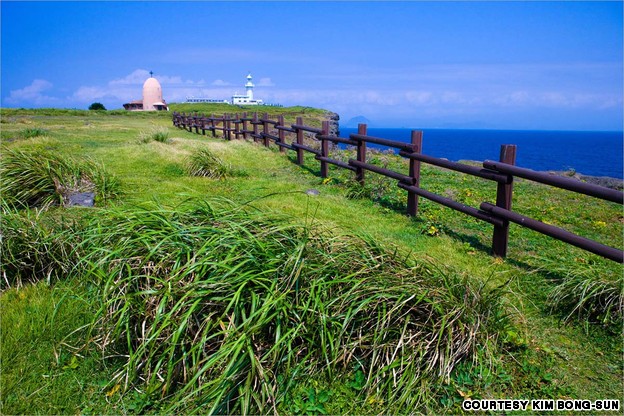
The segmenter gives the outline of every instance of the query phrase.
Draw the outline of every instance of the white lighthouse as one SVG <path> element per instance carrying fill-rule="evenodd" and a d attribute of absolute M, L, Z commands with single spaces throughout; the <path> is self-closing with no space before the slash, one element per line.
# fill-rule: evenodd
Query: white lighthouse
<path fill-rule="evenodd" d="M 247 78 L 247 82 L 245 85 L 247 97 L 250 99 L 248 100 L 253 100 L 253 89 L 254 85 L 251 80 L 252 80 L 252 78 L 251 74 L 248 74 Z"/>
<path fill-rule="evenodd" d="M 236 94 L 232 95 L 232 99 L 231 103 L 234 105 L 263 105 L 263 100 L 254 100 L 253 95 L 253 91 L 254 85 L 252 82 L 252 75 L 249 73 L 246 78 L 247 78 L 247 83 L 245 84 L 246 94 L 242 95 L 240 94 Z"/>
<path fill-rule="evenodd" d="M 236 93 L 231 96 L 231 101 L 228 102 L 227 100 L 197 97 L 188 97 L 187 95 L 186 102 L 189 103 L 229 103 L 235 105 L 261 105 L 282 106 L 278 104 L 264 104 L 263 100 L 258 100 L 254 99 L 253 92 L 254 85 L 252 82 L 252 76 L 250 72 L 246 77 L 247 81 L 245 85 L 246 94 L 238 94 Z"/>

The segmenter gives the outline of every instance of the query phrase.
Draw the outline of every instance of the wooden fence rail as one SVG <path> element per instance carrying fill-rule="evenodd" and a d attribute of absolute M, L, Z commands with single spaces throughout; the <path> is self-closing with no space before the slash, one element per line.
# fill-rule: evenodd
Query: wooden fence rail
<path fill-rule="evenodd" d="M 222 131 L 226 141 L 235 138 L 252 139 L 269 147 L 272 141 L 283 152 L 289 149 L 297 153 L 296 164 L 304 164 L 304 152 L 312 153 L 320 163 L 320 176 L 324 178 L 328 176 L 329 165 L 353 171 L 358 182 L 364 186 L 367 171 L 397 180 L 397 186 L 407 192 L 407 215 L 416 216 L 418 212 L 418 198 L 422 197 L 493 225 L 492 255 L 506 257 L 509 237 L 509 223 L 512 222 L 620 263 L 624 263 L 624 252 L 620 249 L 611 247 L 572 233 L 566 230 L 535 220 L 512 211 L 513 187 L 514 177 L 521 178 L 624 205 L 624 192 L 576 181 L 570 178 L 559 177 L 515 166 L 516 145 L 501 145 L 499 161 L 484 161 L 480 168 L 422 154 L 422 131 L 412 131 L 410 143 L 401 142 L 367 135 L 366 124 L 359 124 L 357 134 L 351 134 L 346 138 L 330 135 L 329 122 L 324 120 L 321 129 L 305 125 L 301 116 L 297 117 L 295 124 L 286 125 L 283 116 L 278 116 L 277 120 L 270 119 L 266 113 L 260 117 L 255 112 L 251 117 L 246 113 L 233 115 L 209 116 L 196 113 L 190 114 L 173 112 L 173 126 L 205 135 L 207 130 L 216 138 L 216 131 Z M 428 191 L 420 187 L 420 170 L 421 162 L 495 182 L 497 186 L 495 205 L 484 201 L 477 209 L 446 197 Z M 409 160 L 409 171 L 405 174 L 367 163 L 366 159 L 368 142 L 398 150 L 399 155 Z M 356 147 L 356 158 L 345 162 L 330 158 L 329 143 L 347 144 Z M 320 143 L 319 149 L 306 145 L 303 138 L 307 134 Z M 287 142 L 287 135 L 295 135 L 294 140 Z"/>

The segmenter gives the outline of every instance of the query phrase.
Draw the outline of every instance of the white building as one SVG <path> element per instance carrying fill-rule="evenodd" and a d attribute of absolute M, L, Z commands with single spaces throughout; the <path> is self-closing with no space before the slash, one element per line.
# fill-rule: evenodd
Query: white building
<path fill-rule="evenodd" d="M 235 105 L 264 105 L 263 100 L 255 100 L 253 96 L 253 91 L 254 85 L 252 82 L 252 75 L 248 73 L 247 79 L 247 83 L 245 84 L 246 94 L 235 94 L 231 96 L 231 101 L 207 98 L 199 97 L 187 97 L 186 100 L 187 103 L 223 103 Z"/>
<path fill-rule="evenodd" d="M 229 100 L 212 99 L 199 97 L 187 96 L 185 102 L 188 103 L 214 103 L 225 104 L 229 104 Z"/>
<path fill-rule="evenodd" d="M 253 91 L 254 85 L 251 80 L 252 80 L 252 75 L 248 73 L 247 79 L 247 83 L 245 84 L 246 94 L 242 95 L 234 94 L 231 98 L 231 104 L 236 105 L 262 105 L 264 101 L 260 100 L 254 100 L 253 95 Z"/>

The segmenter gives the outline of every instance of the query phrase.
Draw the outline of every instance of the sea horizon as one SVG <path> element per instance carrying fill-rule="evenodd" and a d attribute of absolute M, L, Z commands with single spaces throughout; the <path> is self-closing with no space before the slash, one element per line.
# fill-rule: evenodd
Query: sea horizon
<path fill-rule="evenodd" d="M 423 153 L 435 157 L 448 159 L 453 161 L 468 160 L 480 161 L 487 160 L 498 160 L 501 144 L 515 144 L 517 148 L 517 166 L 540 171 L 573 171 L 581 175 L 624 179 L 624 132 L 616 130 L 526 130 L 504 129 L 450 128 L 425 128 L 369 127 L 366 134 L 409 143 L 412 130 L 423 130 Z M 357 128 L 340 126 L 341 137 L 347 137 L 352 133 L 357 133 Z M 372 148 L 385 149 L 383 146 L 368 145 Z"/>
<path fill-rule="evenodd" d="M 598 129 L 563 129 L 565 128 L 547 129 L 512 128 L 478 127 L 406 127 L 384 126 L 377 126 L 379 125 L 372 126 L 368 124 L 368 129 L 407 130 L 460 130 L 499 131 L 522 132 L 579 132 L 616 133 L 624 134 L 624 127 L 620 130 Z M 357 129 L 357 126 L 350 125 L 345 127 L 341 125 L 340 128 L 349 129 Z"/>

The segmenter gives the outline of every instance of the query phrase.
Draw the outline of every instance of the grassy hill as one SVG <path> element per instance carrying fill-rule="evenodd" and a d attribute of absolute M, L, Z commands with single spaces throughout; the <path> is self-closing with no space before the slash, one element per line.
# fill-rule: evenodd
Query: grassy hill
<path fill-rule="evenodd" d="M 329 180 L 318 177 L 319 163 L 309 156 L 304 167 L 296 166 L 294 154 L 239 140 L 229 142 L 173 128 L 170 113 L 144 113 L 1 109 L 2 193 L 1 396 L 2 413 L 271 413 L 460 413 L 463 398 L 546 398 L 619 399 L 622 391 L 622 266 L 512 224 L 508 259 L 489 256 L 492 227 L 422 199 L 418 218 L 405 217 L 405 194 L 392 182 L 368 173 L 366 188 L 359 188 L 349 173 L 332 167 Z M 624 244 L 621 206 L 519 180 L 514 186 L 514 210 L 619 248 Z M 495 185 L 437 168 L 423 167 L 422 187 L 474 206 L 493 197 Z M 306 123 L 319 127 L 326 110 L 268 107 L 269 115 L 284 114 L 289 122 L 301 113 Z M 95 208 L 65 207 L 68 192 L 94 191 Z M 172 104 L 175 111 L 237 112 L 228 106 Z M 381 152 L 369 158 L 380 165 L 407 171 L 404 160 Z M 334 157 L 346 159 L 349 151 L 334 151 Z"/>

